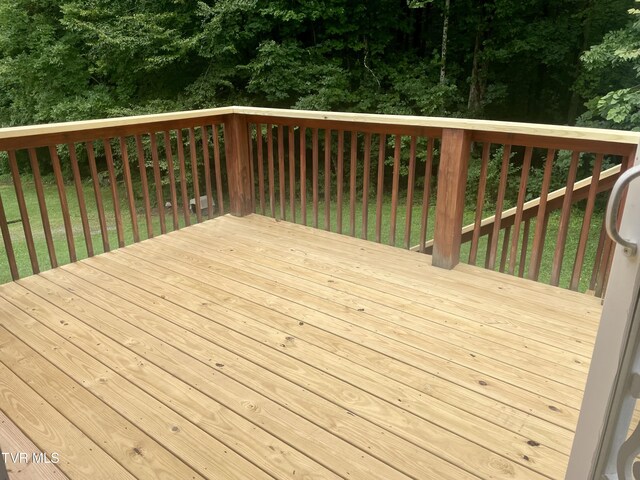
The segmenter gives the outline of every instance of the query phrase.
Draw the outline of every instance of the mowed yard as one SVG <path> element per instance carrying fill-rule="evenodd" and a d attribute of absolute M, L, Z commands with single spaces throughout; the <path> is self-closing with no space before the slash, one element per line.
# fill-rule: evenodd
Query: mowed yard
<path fill-rule="evenodd" d="M 31 274 L 31 267 L 18 205 L 11 179 L 5 176 L 0 178 L 0 191 L 9 224 L 10 233 L 21 278 Z M 45 180 L 44 191 L 58 262 L 64 264 L 70 262 L 62 213 L 57 188 L 54 182 Z M 50 268 L 48 253 L 35 187 L 33 183 L 23 179 L 23 188 L 36 250 L 41 270 Z M 565 287 L 569 284 L 583 220 L 583 210 L 577 207 L 572 210 L 561 276 L 560 285 Z M 589 285 L 603 217 L 602 212 L 597 211 L 592 218 L 583 271 L 580 282 L 580 291 L 586 291 Z M 68 201 L 76 251 L 79 259 L 88 257 L 75 187 L 70 184 L 65 186 Z M 104 249 L 94 191 L 91 182 L 84 182 L 83 189 L 95 254 L 103 253 Z M 539 281 L 549 282 L 560 216 L 558 211 L 550 214 Z M 111 249 L 118 248 L 118 243 L 111 187 L 101 188 L 109 241 Z M 130 244 L 134 241 L 132 222 L 125 190 L 119 185 L 120 208 L 122 215 L 125 244 Z M 419 244 L 421 217 L 421 207 L 419 197 L 413 205 L 411 216 L 411 246 Z M 405 198 L 400 200 L 397 214 L 396 247 L 404 246 L 404 236 L 407 210 Z M 382 207 L 382 243 L 390 244 L 391 197 L 385 197 Z M 136 198 L 136 214 L 141 239 L 148 238 L 143 202 Z M 3 244 L 0 244 L 0 283 L 9 282 L 11 278 Z M 369 239 L 375 239 L 375 199 L 371 199 L 369 203 L 367 231 Z M 349 193 L 343 198 L 342 233 L 350 234 Z M 355 217 L 355 234 L 362 237 L 362 203 L 358 196 Z M 155 235 L 160 234 L 160 211 L 154 206 L 152 210 L 152 224 Z M 477 264 L 483 266 L 487 247 L 486 235 L 480 240 Z M 330 207 L 331 230 L 337 232 L 337 206 L 334 198 Z M 313 225 L 313 212 L 310 192 L 308 188 L 307 213 L 307 225 Z M 430 209 L 427 239 L 433 238 L 434 218 L 434 205 Z M 318 209 L 318 227 L 324 228 L 325 205 L 321 203 Z M 535 223 L 532 219 L 525 270 L 526 276 Z M 464 224 L 473 223 L 475 210 L 471 208 L 465 212 Z M 167 230 L 173 230 L 171 210 L 164 210 Z M 470 242 L 462 246 L 462 261 L 468 261 Z M 498 243 L 498 259 L 495 268 L 499 267 L 504 231 Z M 301 221 L 299 197 L 295 206 L 297 223 Z M 181 228 L 185 226 L 184 216 L 180 207 L 179 223 Z M 289 203 L 286 207 L 287 220 L 291 220 Z M 277 203 L 274 210 L 278 216 L 281 208 Z M 191 223 L 197 222 L 196 215 L 191 214 Z M 267 215 L 270 211 L 267 197 L 266 204 Z M 492 215 L 486 211 L 483 216 Z"/>

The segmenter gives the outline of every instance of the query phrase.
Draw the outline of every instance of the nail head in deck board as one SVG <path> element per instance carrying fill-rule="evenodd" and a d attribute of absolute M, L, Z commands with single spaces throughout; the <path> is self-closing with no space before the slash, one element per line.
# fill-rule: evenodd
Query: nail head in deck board
<path fill-rule="evenodd" d="M 435 229 L 433 251 L 433 265 L 449 270 L 459 263 L 462 221 L 464 209 L 465 192 L 470 151 L 471 137 L 468 131 L 445 129 L 442 136 L 439 171 L 438 176 L 439 186 L 436 205 Z"/>

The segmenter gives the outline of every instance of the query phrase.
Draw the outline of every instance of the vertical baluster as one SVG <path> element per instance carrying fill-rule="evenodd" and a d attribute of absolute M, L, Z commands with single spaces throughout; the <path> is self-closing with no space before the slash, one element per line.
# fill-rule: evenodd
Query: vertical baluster
<path fill-rule="evenodd" d="M 218 124 L 212 124 L 212 130 L 214 150 L 214 163 L 215 169 L 216 189 L 218 204 L 218 211 L 220 215 L 224 215 L 225 211 L 222 178 L 221 164 L 220 153 L 220 145 L 218 131 Z"/>
<path fill-rule="evenodd" d="M 285 170 L 284 141 L 283 126 L 279 124 L 277 129 L 278 141 L 278 152 L 279 174 L 279 183 L 278 185 L 279 189 L 280 211 L 280 217 L 282 220 L 286 220 L 286 191 Z"/>
<path fill-rule="evenodd" d="M 383 203 L 384 175 L 384 167 L 386 144 L 386 135 L 381 133 L 379 139 L 378 165 L 377 178 L 376 208 L 376 242 L 380 243 L 381 241 L 382 208 Z"/>
<path fill-rule="evenodd" d="M 11 238 L 6 215 L 1 195 L 0 196 L 0 232 L 3 238 L 3 242 L 5 249 L 12 279 L 14 281 L 19 279 L 19 274 L 15 257 L 15 255 Z"/>
<path fill-rule="evenodd" d="M 343 228 L 342 224 L 343 216 L 343 203 L 344 181 L 344 130 L 338 130 L 337 175 L 337 210 L 336 214 L 337 218 L 337 232 L 341 234 L 343 233 Z"/>
<path fill-rule="evenodd" d="M 362 238 L 366 240 L 368 236 L 368 212 L 369 190 L 370 175 L 371 153 L 371 133 L 365 133 L 364 140 L 364 167 L 362 201 Z"/>
<path fill-rule="evenodd" d="M 517 250 L 518 248 L 520 229 L 520 225 L 522 221 L 523 209 L 526 195 L 526 191 L 533 149 L 530 146 L 525 149 L 524 159 L 521 174 L 520 183 L 515 216 L 513 234 L 511 242 L 511 249 L 509 261 L 509 274 L 513 275 L 515 271 Z"/>
<path fill-rule="evenodd" d="M 318 155 L 318 129 L 314 128 L 312 131 L 312 185 L 313 219 L 313 227 L 316 228 L 318 227 L 318 164 L 319 160 Z"/>
<path fill-rule="evenodd" d="M 324 174 L 325 220 L 325 230 L 330 231 L 331 229 L 330 217 L 331 181 L 331 137 L 332 133 L 330 129 L 325 129 L 324 155 L 325 157 Z"/>
<path fill-rule="evenodd" d="M 537 217 L 529 267 L 528 278 L 534 280 L 538 280 L 541 262 L 544 246 L 546 227 L 547 209 L 547 198 L 549 193 L 553 163 L 555 155 L 555 150 L 549 149 L 546 159 Z"/>
<path fill-rule="evenodd" d="M 469 264 L 476 265 L 478 246 L 480 238 L 481 226 L 485 198 L 487 175 L 491 143 L 486 141 L 483 146 L 482 157 L 477 199 L 474 226 L 472 239 L 469 256 Z"/>
<path fill-rule="evenodd" d="M 401 136 L 396 134 L 395 138 L 394 159 L 393 172 L 392 195 L 390 226 L 390 245 L 395 246 L 396 242 L 397 211 L 398 204 L 399 176 L 401 145 Z"/>
<path fill-rule="evenodd" d="M 120 143 L 120 149 L 123 165 L 123 173 L 126 191 L 127 191 L 128 202 L 131 219 L 134 242 L 138 242 L 140 241 L 135 200 L 133 189 L 133 185 L 131 176 L 127 146 L 126 141 L 124 137 L 120 137 L 119 141 Z M 170 172 L 172 172 L 172 163 L 169 163 Z M 175 209 L 175 200 L 174 198 L 174 211 Z"/>
<path fill-rule="evenodd" d="M 76 152 L 74 144 L 70 143 L 68 145 L 76 192 L 81 218 L 87 253 L 87 257 L 92 257 L 94 254 L 93 246 L 85 199 L 78 163 Z"/>
<path fill-rule="evenodd" d="M 262 215 L 265 215 L 265 196 L 264 173 L 263 139 L 262 138 L 262 124 L 256 124 L 257 144 L 257 154 L 258 176 L 260 204 L 260 210 Z"/>
<path fill-rule="evenodd" d="M 300 184 L 301 206 L 301 216 L 303 225 L 307 225 L 307 214 L 306 171 L 306 128 L 301 126 L 299 136 L 300 134 Z"/>
<path fill-rule="evenodd" d="M 557 286 L 559 282 L 565 250 L 570 218 L 573 193 L 573 187 L 576 179 L 577 169 L 579 161 L 579 152 L 574 151 L 572 155 L 566 186 L 565 195 L 562 208 L 553 262 L 551 276 L 551 285 Z"/>
<path fill-rule="evenodd" d="M 186 165 L 184 153 L 184 145 L 182 131 L 181 129 L 177 129 L 177 152 L 179 164 L 180 186 L 183 214 L 186 226 L 190 226 L 191 222 L 188 197 L 186 175 Z"/>
<path fill-rule="evenodd" d="M 205 191 L 207 199 L 207 215 L 210 220 L 213 216 L 213 197 L 211 181 L 211 172 L 209 148 L 208 133 L 208 128 L 205 126 L 201 126 L 200 130 L 201 132 L 201 136 L 203 156 L 204 173 L 205 181 Z M 250 154 L 251 162 L 253 162 L 252 150 L 250 148 Z M 254 198 L 253 193 L 253 181 L 252 184 L 252 198 Z M 248 139 L 251 139 L 250 134 Z M 251 172 L 253 175 L 253 168 Z M 250 146 L 251 148 L 251 141 Z"/>
<path fill-rule="evenodd" d="M 98 212 L 99 220 L 104 251 L 106 252 L 110 251 L 110 246 L 109 242 L 107 225 L 104 211 L 101 190 L 98 177 L 93 142 L 90 141 L 85 144 L 89 162 L 91 173 L 96 204 Z"/>
<path fill-rule="evenodd" d="M 606 236 L 604 240 L 604 245 L 600 264 L 598 269 L 598 273 L 596 278 L 595 297 L 603 297 L 606 285 L 606 281 L 608 276 L 608 271 L 614 252 L 615 246 L 612 240 Z"/>
<path fill-rule="evenodd" d="M 289 196 L 291 220 L 294 224 L 296 222 L 295 199 L 295 146 L 294 127 L 289 125 L 288 130 L 288 151 L 289 173 Z"/>
<path fill-rule="evenodd" d="M 55 269 L 58 265 L 50 224 L 44 193 L 36 152 L 34 148 L 29 148 L 28 153 L 32 170 L 36 193 L 40 211 L 44 234 L 50 261 L 51 267 Z"/>
<path fill-rule="evenodd" d="M 493 242 L 494 231 L 492 228 L 487 235 L 487 240 L 485 258 L 485 267 L 486 269 L 490 269 L 490 246 Z"/>
<path fill-rule="evenodd" d="M 408 178 L 406 206 L 406 216 L 404 238 L 404 244 L 406 249 L 410 248 L 411 238 L 410 240 L 411 232 L 413 197 L 415 176 L 416 144 L 416 137 L 412 135 L 410 146 L 410 156 Z"/>
<path fill-rule="evenodd" d="M 615 243 L 607 236 L 604 247 L 602 261 L 598 275 L 596 291 L 596 296 L 604 298 L 606 292 L 613 259 L 615 251 Z M 625 172 L 632 164 L 635 157 L 635 155 L 623 156 L 621 163 L 621 173 Z M 619 212 L 618 218 L 616 220 L 616 229 L 620 229 L 622 218 L 621 212 L 624 212 L 626 201 L 626 193 L 624 193 L 621 200 L 618 212 Z"/>
<path fill-rule="evenodd" d="M 353 131 L 351 133 L 350 156 L 350 234 L 353 238 L 355 235 L 355 216 L 356 194 L 356 178 L 357 172 L 356 168 L 357 160 L 357 132 Z"/>
<path fill-rule="evenodd" d="M 495 267 L 497 251 L 497 246 L 501 224 L 501 219 L 502 215 L 504 198 L 506 189 L 511 149 L 511 145 L 505 145 L 503 155 L 499 186 L 496 203 L 496 208 L 493 227 L 493 233 L 489 247 L 489 266 L 488 268 L 493 270 Z"/>
<path fill-rule="evenodd" d="M 150 132 L 150 141 L 152 160 L 156 196 L 157 208 L 160 224 L 160 229 L 162 234 L 166 233 L 165 211 L 164 206 L 164 200 L 162 190 L 162 186 L 158 151 L 157 146 L 156 132 Z"/>
<path fill-rule="evenodd" d="M 422 207 L 421 212 L 421 222 L 420 239 L 419 252 L 424 253 L 425 249 L 428 226 L 428 221 L 431 187 L 432 168 L 433 156 L 433 138 L 427 138 L 427 156 L 425 164 Z"/>
<path fill-rule="evenodd" d="M 590 186 L 579 239 L 574 266 L 570 283 L 570 289 L 577 291 L 582 273 L 584 259 L 591 223 L 591 218 L 593 214 L 598 187 L 603 158 L 603 154 L 598 154 L 595 159 L 592 174 L 592 178 Z"/>
<path fill-rule="evenodd" d="M 171 204 L 173 224 L 174 231 L 180 229 L 179 224 L 177 198 L 177 192 L 175 178 L 175 170 L 170 136 L 168 131 L 164 131 L 164 140 L 170 186 Z M 125 152 L 126 152 L 126 144 L 122 144 Z"/>
<path fill-rule="evenodd" d="M 141 135 L 135 135 L 139 171 L 141 179 L 141 185 L 143 197 L 148 238 L 153 238 L 154 232 L 151 214 L 151 207 L 149 193 L 148 181 L 146 167 L 146 162 Z M 183 190 L 183 205 L 185 208 L 185 220 L 188 226 L 190 224 L 188 216 L 188 201 L 186 189 L 186 182 L 184 162 L 184 155 L 182 155 L 181 162 L 181 171 Z M 178 142 L 179 152 L 180 148 L 182 139 L 180 130 L 178 130 Z"/>
<path fill-rule="evenodd" d="M 276 218 L 275 202 L 274 165 L 273 142 L 273 138 L 272 125 L 267 123 L 267 143 L 268 165 L 268 171 L 269 193 L 270 209 L 272 218 Z"/>
<path fill-rule="evenodd" d="M 606 234 L 605 224 L 603 219 L 601 226 L 598 245 L 595 257 L 589 286 L 589 290 L 595 291 L 597 279 L 597 276 L 602 259 L 602 257 L 604 246 Z"/>
<path fill-rule="evenodd" d="M 605 269 L 605 274 L 602 283 L 602 289 L 599 296 L 602 298 L 605 298 L 608 285 L 608 281 L 610 276 L 613 259 L 614 255 L 615 247 L 616 246 L 612 245 L 608 258 Z"/>
<path fill-rule="evenodd" d="M 197 156 L 195 136 L 194 128 L 192 127 L 188 129 L 189 133 L 189 142 L 191 169 L 194 195 L 195 203 L 194 207 L 195 207 L 196 218 L 198 223 L 202 223 L 202 217 L 200 205 L 200 196 L 199 181 L 197 161 Z"/>
<path fill-rule="evenodd" d="M 56 147 L 55 145 L 49 146 L 49 151 L 52 162 L 56 184 L 62 212 L 70 261 L 75 262 L 77 258 L 73 233 L 73 226 L 71 222 L 66 192 L 63 179 L 60 162 Z"/>
<path fill-rule="evenodd" d="M 120 207 L 120 202 L 117 185 L 117 181 L 115 173 L 112 150 L 110 140 L 111 139 L 103 139 L 103 143 L 105 151 L 105 155 L 107 164 L 112 198 L 116 225 L 116 229 L 118 242 L 118 246 L 121 248 L 125 246 L 124 232 Z"/>
<path fill-rule="evenodd" d="M 504 274 L 509 248 L 509 241 L 512 227 L 509 226 L 504 229 L 504 233 L 502 249 L 500 261 L 499 271 Z"/>
<path fill-rule="evenodd" d="M 524 275 L 527 253 L 528 244 L 530 227 L 530 220 L 531 219 L 527 218 L 524 223 L 523 235 L 522 246 L 520 257 L 519 264 L 518 276 L 522 278 Z"/>

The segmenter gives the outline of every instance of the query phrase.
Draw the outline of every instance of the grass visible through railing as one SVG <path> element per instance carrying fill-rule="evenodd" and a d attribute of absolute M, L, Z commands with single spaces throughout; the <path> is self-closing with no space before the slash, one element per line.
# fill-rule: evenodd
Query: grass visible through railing
<path fill-rule="evenodd" d="M 45 183 L 44 189 L 59 263 L 64 264 L 69 262 L 62 215 L 59 205 L 57 188 L 54 184 Z M 23 185 L 39 261 L 42 271 L 50 267 L 34 186 L 23 179 Z M 564 287 L 568 286 L 582 223 L 582 211 L 575 207 L 570 220 L 570 226 L 560 283 Z M 540 275 L 540 281 L 548 283 L 550 277 L 560 212 L 550 214 Z M 579 291 L 587 291 L 603 216 L 595 214 L 592 221 Z M 21 276 L 30 275 L 30 264 L 21 222 L 17 221 L 8 225 L 14 244 L 16 258 Z M 83 236 L 79 210 L 74 185 L 66 185 L 78 259 L 87 257 Z M 103 249 L 96 206 L 91 183 L 84 183 L 84 189 L 95 254 L 102 253 Z M 0 179 L 0 194 L 3 198 L 8 221 L 19 220 L 20 216 L 11 179 Z M 108 186 L 102 188 L 111 249 L 118 247 L 110 190 Z M 133 243 L 131 220 L 127 206 L 124 188 L 120 188 L 120 199 L 126 245 Z M 381 235 L 382 243 L 389 244 L 391 197 L 385 197 L 383 202 Z M 417 202 L 413 208 L 410 246 L 419 243 L 421 216 L 421 207 Z M 400 247 L 404 245 L 405 208 L 398 208 L 396 246 Z M 375 200 L 371 200 L 368 215 L 368 240 L 375 240 Z M 347 193 L 344 199 L 342 233 L 350 234 L 349 198 Z M 356 202 L 355 231 L 357 237 L 362 238 L 362 216 L 361 203 Z M 0 284 L 11 280 L 5 256 L 1 254 Z M 487 243 L 485 236 L 480 241 L 478 252 L 478 265 L 483 267 Z M 330 207 L 331 231 L 337 232 L 337 209 L 334 201 Z M 143 211 L 138 210 L 138 220 L 141 239 L 147 238 L 147 234 Z M 433 238 L 434 223 L 432 206 L 430 213 L 427 238 Z M 469 255 L 470 242 L 462 245 L 461 260 L 466 263 Z M 158 211 L 154 209 L 153 219 L 155 235 L 160 232 Z M 312 204 L 307 202 L 307 225 L 313 225 Z M 465 212 L 464 225 L 473 222 L 474 213 L 471 209 Z M 321 229 L 324 225 L 324 205 L 320 205 L 318 223 Z M 297 202 L 296 219 L 299 224 L 301 219 L 299 201 Z M 171 214 L 167 213 L 167 229 L 172 229 Z M 535 228 L 535 218 L 530 227 L 530 236 Z M 180 227 L 184 226 L 184 217 L 180 214 Z M 503 230 L 498 245 L 501 252 Z M 497 256 L 496 270 L 500 263 L 500 255 Z M 287 203 L 287 216 L 289 221 L 290 209 Z M 191 215 L 192 224 L 196 221 L 195 215 Z M 279 213 L 279 203 L 275 210 Z M 533 244 L 529 241 L 529 251 Z M 525 277 L 528 268 L 527 258 Z"/>
<path fill-rule="evenodd" d="M 0 194 L 3 200 L 20 276 L 24 277 L 32 274 L 23 228 L 13 185 L 10 178 L 0 178 Z M 44 181 L 44 191 L 58 262 L 62 266 L 70 261 L 57 188 L 52 182 Z M 50 265 L 35 188 L 28 179 L 22 178 L 26 206 L 33 234 L 36 251 L 41 271 L 49 269 Z M 84 240 L 80 212 L 74 185 L 65 185 L 74 237 L 74 242 L 78 259 L 88 258 Z M 94 252 L 99 254 L 104 252 L 93 186 L 88 182 L 84 182 L 83 187 Z M 110 249 L 118 248 L 118 242 L 110 186 L 104 186 L 101 190 L 108 230 Z M 126 246 L 133 243 L 133 230 L 124 187 L 119 186 L 119 194 L 125 242 Z M 0 283 L 9 282 L 11 278 L 3 246 L 0 244 Z M 148 235 L 143 211 L 139 209 L 137 213 L 140 237 L 145 240 Z M 152 217 L 155 236 L 160 234 L 160 222 L 156 209 Z M 167 213 L 167 230 L 172 230 L 171 216 Z M 184 218 L 181 211 L 179 218 L 181 227 L 185 225 Z M 196 222 L 196 215 L 191 215 L 192 224 Z"/>

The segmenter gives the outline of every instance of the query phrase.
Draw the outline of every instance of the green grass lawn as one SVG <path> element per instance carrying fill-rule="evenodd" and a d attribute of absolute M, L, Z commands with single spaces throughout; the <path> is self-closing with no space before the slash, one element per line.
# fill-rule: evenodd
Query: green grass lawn
<path fill-rule="evenodd" d="M 54 184 L 48 182 L 45 186 L 45 196 L 59 264 L 69 263 L 69 257 L 57 188 Z M 23 187 L 33 233 L 40 269 L 46 271 L 50 266 L 38 203 L 33 184 L 24 181 Z M 582 223 L 583 212 L 578 208 L 573 208 L 561 275 L 561 286 L 567 287 L 570 280 Z M 559 220 L 559 212 L 553 212 L 549 220 L 539 281 L 549 282 Z M 78 258 L 85 258 L 87 254 L 75 187 L 67 184 L 66 189 Z M 86 182 L 83 186 L 91 231 L 94 254 L 104 252 L 93 186 Z M 584 291 L 588 288 L 603 215 L 599 212 L 592 221 L 582 277 L 579 290 Z M 9 226 L 21 278 L 31 274 L 31 267 L 21 222 Z M 111 191 L 108 186 L 101 191 L 107 221 L 109 242 L 112 250 L 118 246 Z M 13 187 L 10 181 L 0 182 L 0 190 L 8 220 L 20 220 L 20 215 Z M 133 243 L 133 232 L 131 219 L 124 189 L 119 187 L 120 206 L 122 210 L 125 244 Z M 381 242 L 390 245 L 391 199 L 386 197 L 382 207 Z M 405 225 L 407 209 L 405 200 L 401 200 L 397 211 L 396 246 L 404 246 Z M 412 209 L 410 245 L 417 245 L 419 241 L 421 216 L 421 206 L 416 203 Z M 369 201 L 367 239 L 375 240 L 375 198 Z M 0 284 L 11 280 L 3 244 L 0 248 Z M 141 239 L 147 238 L 146 224 L 141 200 L 137 200 L 137 217 Z M 343 203 L 342 233 L 349 234 L 350 230 L 349 198 L 346 194 Z M 362 210 L 361 197 L 356 203 L 355 228 L 356 236 L 362 237 Z M 330 212 L 331 230 L 337 232 L 337 202 L 332 198 Z M 477 264 L 483 266 L 487 245 L 487 238 L 483 237 L 479 243 Z M 307 225 L 314 225 L 310 191 L 308 191 L 307 212 Z M 430 210 L 427 239 L 433 238 L 434 216 L 434 206 Z M 324 228 L 325 205 L 321 203 L 318 210 L 318 227 Z M 154 210 L 153 227 L 156 235 L 160 233 L 160 223 L 158 212 Z M 464 263 L 468 261 L 470 243 L 463 244 L 461 258 Z M 475 212 L 471 209 L 465 212 L 464 224 L 473 223 Z M 535 224 L 532 219 L 526 264 L 527 268 Z M 496 269 L 499 265 L 504 231 L 499 239 Z M 299 224 L 301 219 L 300 201 L 296 200 L 296 219 Z M 166 213 L 167 230 L 172 230 L 171 214 Z M 290 220 L 290 206 L 286 204 L 287 219 Z M 185 225 L 184 218 L 180 214 L 180 227 Z M 267 198 L 266 213 L 271 214 Z M 276 203 L 275 207 L 278 218 L 280 207 Z M 196 223 L 196 216 L 191 214 L 191 222 Z M 485 211 L 484 216 L 492 214 Z"/>

